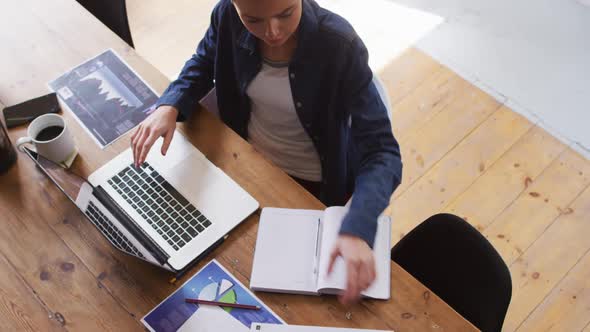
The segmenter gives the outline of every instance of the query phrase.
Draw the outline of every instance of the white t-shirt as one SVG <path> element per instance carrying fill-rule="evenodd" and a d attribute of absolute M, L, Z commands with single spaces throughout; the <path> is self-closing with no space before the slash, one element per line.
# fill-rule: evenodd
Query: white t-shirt
<path fill-rule="evenodd" d="M 249 142 L 268 159 L 278 166 L 290 175 L 304 180 L 317 182 L 321 181 L 321 165 L 319 156 L 311 139 L 301 124 L 294 105 L 289 78 L 288 63 L 275 63 L 264 60 L 260 71 L 250 84 L 246 92 L 251 101 L 251 113 L 248 128 Z"/>

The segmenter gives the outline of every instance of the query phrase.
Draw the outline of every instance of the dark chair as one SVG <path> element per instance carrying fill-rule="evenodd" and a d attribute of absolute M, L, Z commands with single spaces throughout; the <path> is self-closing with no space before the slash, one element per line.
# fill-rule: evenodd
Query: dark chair
<path fill-rule="evenodd" d="M 77 0 L 80 4 L 97 18 L 110 29 L 126 42 L 129 46 L 134 47 L 129 26 L 125 0 Z"/>
<path fill-rule="evenodd" d="M 447 214 L 438 214 L 429 218 L 406 235 L 392 248 L 391 259 L 397 263 L 437 295 L 470 322 L 484 332 L 500 331 L 511 299 L 512 287 L 509 269 L 492 245 L 473 227 L 458 216 Z"/>

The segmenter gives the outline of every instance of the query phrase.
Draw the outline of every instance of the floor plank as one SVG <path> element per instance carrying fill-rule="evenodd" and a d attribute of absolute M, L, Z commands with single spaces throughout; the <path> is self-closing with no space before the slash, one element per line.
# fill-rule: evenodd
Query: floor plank
<path fill-rule="evenodd" d="M 392 128 L 394 133 L 398 139 L 403 141 L 406 136 L 418 130 L 452 102 L 461 95 L 464 90 L 470 88 L 470 84 L 466 81 L 462 79 L 446 67 L 442 67 L 436 72 L 428 78 L 408 95 L 392 107 Z M 390 86 L 390 90 L 395 88 Z"/>
<path fill-rule="evenodd" d="M 218 0 L 176 0 L 172 3 L 159 0 L 132 0 L 127 2 L 130 27 L 136 48 L 141 56 L 154 65 L 171 80 L 175 79 L 186 61 L 191 57 L 209 25 L 211 12 Z"/>
<path fill-rule="evenodd" d="M 504 155 L 487 169 L 484 174 L 465 191 L 456 197 L 450 205 L 445 208 L 446 212 L 462 216 L 478 229 L 482 230 L 509 205 L 513 202 L 526 187 L 540 175 L 543 171 L 566 147 L 558 140 L 539 127 L 534 127 L 524 136 Z"/>
<path fill-rule="evenodd" d="M 518 329 L 517 331 L 552 331 L 556 332 L 567 331 L 581 331 L 590 321 L 590 306 L 586 305 L 590 302 L 590 251 L 587 251 L 585 255 L 567 275 L 551 292 Z"/>
<path fill-rule="evenodd" d="M 590 243 L 587 238 L 590 233 L 590 224 L 587 219 L 590 214 L 590 187 L 588 187 L 570 206 L 571 212 L 562 215 L 533 243 L 529 249 L 512 264 L 511 268 L 513 283 L 513 295 L 510 307 L 504 326 L 507 331 L 515 330 L 527 317 L 530 313 L 569 272 L 583 255 L 590 249 Z"/>
<path fill-rule="evenodd" d="M 491 116 L 462 141 L 429 171 L 392 202 L 392 231 L 394 243 L 410 230 L 431 215 L 441 212 L 446 205 L 455 197 L 463 192 L 485 172 L 486 165 L 491 165 L 522 137 L 533 126 L 530 122 L 506 108 L 501 108 Z"/>
<path fill-rule="evenodd" d="M 512 264 L 561 214 L 570 212 L 569 206 L 572 202 L 590 183 L 590 163 L 573 150 L 567 149 L 536 179 L 522 184 L 527 188 L 484 230 L 484 234 L 503 258 L 508 265 Z M 553 245 L 561 245 L 557 243 Z"/>
<path fill-rule="evenodd" d="M 423 82 L 428 77 L 442 68 L 440 64 L 416 48 L 411 48 L 405 51 L 382 69 L 377 74 L 385 86 L 390 98 L 393 107 L 407 95 Z"/>
<path fill-rule="evenodd" d="M 478 126 L 485 121 L 496 111 L 501 107 L 500 103 L 492 98 L 482 91 L 470 85 L 462 90 L 459 95 L 446 107 L 418 130 L 409 133 L 400 139 L 400 146 L 404 165 L 402 183 L 393 196 L 399 197 L 434 165 L 462 141 Z"/>

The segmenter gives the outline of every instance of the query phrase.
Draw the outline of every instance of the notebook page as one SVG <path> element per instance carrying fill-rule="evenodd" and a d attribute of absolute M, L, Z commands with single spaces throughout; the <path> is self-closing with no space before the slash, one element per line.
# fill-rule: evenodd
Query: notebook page
<path fill-rule="evenodd" d="M 375 259 L 376 275 L 376 279 L 370 287 L 362 293 L 365 296 L 376 299 L 381 299 L 385 300 L 390 298 L 391 268 L 390 250 L 391 228 L 391 219 L 387 216 L 381 216 L 378 220 L 378 227 L 373 249 Z"/>
<path fill-rule="evenodd" d="M 304 210 L 269 208 L 264 208 L 261 214 L 254 257 L 250 288 L 254 290 L 308 294 L 317 294 L 315 270 L 315 247 L 318 236 L 318 222 L 322 217 L 324 211 L 316 210 Z"/>
<path fill-rule="evenodd" d="M 325 210 L 324 218 L 320 256 L 318 283 L 318 289 L 320 293 L 333 294 L 340 294 L 346 287 L 346 282 L 347 278 L 345 262 L 341 256 L 337 258 L 332 272 L 328 277 L 327 272 L 330 255 L 339 232 L 342 220 L 348 211 L 348 208 L 342 207 L 331 207 Z M 378 221 L 378 228 L 373 249 L 376 272 L 376 278 L 372 285 L 366 290 L 362 294 L 367 297 L 378 299 L 389 299 L 390 295 L 390 249 L 391 223 L 389 217 L 385 216 L 381 216 Z"/>
<path fill-rule="evenodd" d="M 322 225 L 322 231 L 320 245 L 320 255 L 318 269 L 318 290 L 322 289 L 322 292 L 331 294 L 336 293 L 345 288 L 346 282 L 346 269 L 344 261 L 342 257 L 338 257 L 335 262 L 332 273 L 327 276 L 330 256 L 339 232 L 342 221 L 349 208 L 336 206 L 327 208 L 324 213 L 324 217 Z"/>

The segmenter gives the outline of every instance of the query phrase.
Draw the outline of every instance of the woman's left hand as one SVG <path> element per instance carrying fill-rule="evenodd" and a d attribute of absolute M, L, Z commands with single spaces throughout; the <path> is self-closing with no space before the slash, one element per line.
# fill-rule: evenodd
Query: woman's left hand
<path fill-rule="evenodd" d="M 331 254 L 328 269 L 328 274 L 331 274 L 335 261 L 338 256 L 342 256 L 345 262 L 347 278 L 347 282 L 346 289 L 343 294 L 339 297 L 340 302 L 345 305 L 350 305 L 356 302 L 360 299 L 361 293 L 369 287 L 375 279 L 376 275 L 375 263 L 374 259 L 373 252 L 367 243 L 363 239 L 351 235 L 343 234 L 338 237 Z"/>

